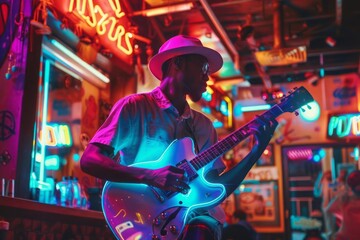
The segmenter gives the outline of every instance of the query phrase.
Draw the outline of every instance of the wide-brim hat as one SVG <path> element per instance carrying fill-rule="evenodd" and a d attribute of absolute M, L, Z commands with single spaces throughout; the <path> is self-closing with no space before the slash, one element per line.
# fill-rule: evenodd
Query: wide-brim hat
<path fill-rule="evenodd" d="M 172 58 L 177 56 L 189 54 L 198 54 L 206 57 L 209 64 L 209 73 L 211 74 L 217 72 L 221 68 L 223 64 L 223 60 L 220 54 L 216 51 L 208 47 L 204 47 L 200 40 L 196 38 L 182 35 L 178 35 L 167 40 L 160 48 L 157 54 L 152 57 L 149 62 L 149 68 L 153 75 L 160 80 L 162 80 L 162 67 L 163 63 Z"/>

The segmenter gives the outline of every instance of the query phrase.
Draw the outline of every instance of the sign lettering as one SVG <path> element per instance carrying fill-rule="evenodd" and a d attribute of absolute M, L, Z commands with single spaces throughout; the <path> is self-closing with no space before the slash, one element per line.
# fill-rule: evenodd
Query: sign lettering
<path fill-rule="evenodd" d="M 126 31 L 125 26 L 119 23 L 119 20 L 125 16 L 125 14 L 122 10 L 119 0 L 108 0 L 108 2 L 113 14 L 110 14 L 104 10 L 100 5 L 94 4 L 94 0 L 70 0 L 68 10 L 71 14 L 77 12 L 80 17 L 91 27 L 96 29 L 96 33 L 100 36 L 106 36 L 108 40 L 115 43 L 117 48 L 122 52 L 127 55 L 131 55 L 133 51 L 133 48 L 130 40 L 132 36 L 131 33 Z"/>
<path fill-rule="evenodd" d="M 360 136 L 360 113 L 355 113 L 357 114 L 352 114 L 334 115 L 330 117 L 328 124 L 328 137 L 331 138 L 356 138 Z"/>

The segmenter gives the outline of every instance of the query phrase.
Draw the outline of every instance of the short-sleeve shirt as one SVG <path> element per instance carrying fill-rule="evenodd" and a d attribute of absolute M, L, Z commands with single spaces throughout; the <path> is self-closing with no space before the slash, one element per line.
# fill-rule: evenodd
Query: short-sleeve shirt
<path fill-rule="evenodd" d="M 212 146 L 217 140 L 217 135 L 211 121 L 203 114 L 190 108 L 191 107 L 187 104 L 184 112 L 181 116 L 178 111 L 164 95 L 159 87 L 148 93 L 138 94 L 133 94 L 119 100 L 113 107 L 108 117 L 92 138 L 91 143 L 99 143 L 114 147 L 115 154 L 120 152 L 120 163 L 124 165 L 129 165 L 146 161 L 158 160 L 170 144 L 176 139 L 181 139 L 185 137 L 195 138 L 194 142 L 200 152 Z M 212 169 L 217 169 L 221 172 L 225 167 L 220 158 L 209 164 L 205 167 L 205 171 Z"/>

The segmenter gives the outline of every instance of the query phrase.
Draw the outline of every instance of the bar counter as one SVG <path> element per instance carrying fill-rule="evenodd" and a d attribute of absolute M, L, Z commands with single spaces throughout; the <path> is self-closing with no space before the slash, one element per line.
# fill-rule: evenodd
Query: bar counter
<path fill-rule="evenodd" d="M 5 197 L 0 197 L 0 219 L 9 222 L 10 226 L 5 239 L 50 239 L 48 240 L 57 239 L 115 239 L 107 225 L 102 212 L 98 211 L 88 210 L 51 205 L 25 199 Z"/>

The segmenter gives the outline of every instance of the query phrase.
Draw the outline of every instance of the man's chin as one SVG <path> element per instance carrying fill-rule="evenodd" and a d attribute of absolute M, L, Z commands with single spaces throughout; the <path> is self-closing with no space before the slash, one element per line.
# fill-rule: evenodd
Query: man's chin
<path fill-rule="evenodd" d="M 200 96 L 190 96 L 192 95 L 189 96 L 192 102 L 199 102 L 201 99 L 202 95 Z"/>

